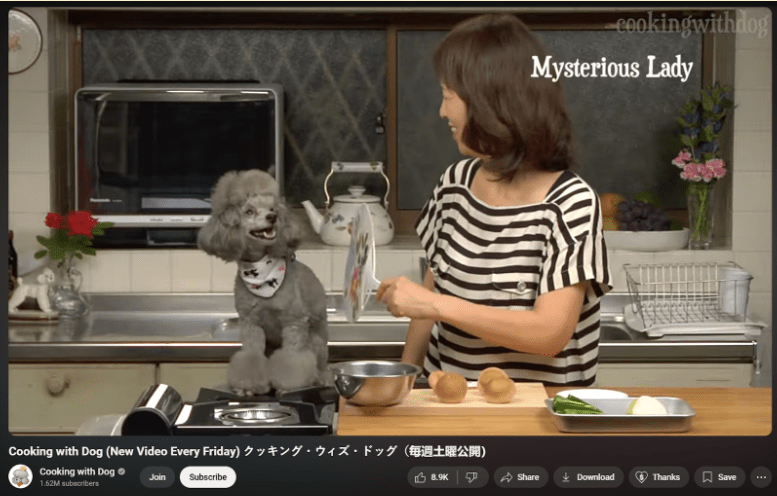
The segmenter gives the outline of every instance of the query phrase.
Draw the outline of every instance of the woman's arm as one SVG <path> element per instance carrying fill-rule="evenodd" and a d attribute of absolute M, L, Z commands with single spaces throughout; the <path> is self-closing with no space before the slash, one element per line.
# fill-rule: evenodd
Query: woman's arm
<path fill-rule="evenodd" d="M 438 294 L 403 277 L 384 280 L 376 295 L 377 299 L 384 302 L 391 313 L 396 316 L 405 316 L 417 319 L 446 322 L 484 340 L 521 352 L 550 356 L 555 356 L 565 347 L 575 330 L 582 306 L 587 281 L 546 293 L 538 297 L 532 310 L 520 311 L 494 308 L 489 306 L 476 304 L 451 296 Z"/>
<path fill-rule="evenodd" d="M 579 318 L 587 282 L 577 284 L 546 293 L 538 297 L 532 310 L 520 311 L 496 308 L 475 304 L 450 296 L 439 295 L 434 304 L 440 319 L 464 331 L 479 337 L 489 342 L 522 352 L 550 356 L 554 356 L 564 349 L 575 331 Z"/>
<path fill-rule="evenodd" d="M 427 350 L 432 329 L 435 323 L 435 319 L 411 318 L 401 359 L 402 362 L 415 364 L 422 367 Z M 423 287 L 434 293 L 434 277 L 432 271 L 428 269 L 424 278 Z"/>

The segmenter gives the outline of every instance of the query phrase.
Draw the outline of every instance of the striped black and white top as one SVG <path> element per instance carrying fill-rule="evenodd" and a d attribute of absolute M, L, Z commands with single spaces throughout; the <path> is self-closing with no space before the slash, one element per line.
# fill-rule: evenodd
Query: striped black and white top
<path fill-rule="evenodd" d="M 577 327 L 567 346 L 557 356 L 549 357 L 518 352 L 485 341 L 444 322 L 439 322 L 433 329 L 424 366 L 425 374 L 440 369 L 459 373 L 469 380 L 476 380 L 480 371 L 491 366 L 501 367 L 515 381 L 542 382 L 546 385 L 592 385 L 597 370 L 600 321 L 600 298 L 612 288 L 597 193 L 575 173 L 566 170 L 561 174 L 541 203 L 519 206 L 495 207 L 487 205 L 472 194 L 470 186 L 481 163 L 479 159 L 466 159 L 451 165 L 442 176 L 421 214 L 416 226 L 439 292 L 479 304 L 515 310 L 530 310 L 539 295 L 584 281 L 589 281 Z"/>

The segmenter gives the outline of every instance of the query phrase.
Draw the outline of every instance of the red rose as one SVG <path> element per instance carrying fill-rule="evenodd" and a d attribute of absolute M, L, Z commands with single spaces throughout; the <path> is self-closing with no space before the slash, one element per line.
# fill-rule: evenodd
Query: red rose
<path fill-rule="evenodd" d="M 70 236 L 81 234 L 85 235 L 89 237 L 93 237 L 92 230 L 98 223 L 98 221 L 92 217 L 90 213 L 86 211 L 75 211 L 68 214 L 67 219 L 68 226 L 70 230 L 68 234 Z"/>
<path fill-rule="evenodd" d="M 60 214 L 54 213 L 48 213 L 45 220 L 45 225 L 50 228 L 59 229 L 63 228 L 65 220 Z"/>

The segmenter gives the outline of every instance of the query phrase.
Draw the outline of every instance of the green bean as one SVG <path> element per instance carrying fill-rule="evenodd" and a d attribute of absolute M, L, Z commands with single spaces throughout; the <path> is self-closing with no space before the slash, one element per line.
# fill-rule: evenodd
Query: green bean
<path fill-rule="evenodd" d="M 561 414 L 584 414 L 591 415 L 602 414 L 603 412 L 599 410 L 593 411 L 594 410 L 573 409 L 569 408 L 571 409 L 564 409 L 560 411 L 556 411 L 556 413 Z"/>
<path fill-rule="evenodd" d="M 577 398 L 564 398 L 560 396 L 555 396 L 553 403 L 553 410 L 557 413 L 565 413 L 569 412 L 574 413 L 580 413 L 599 414 L 603 413 L 601 410 Z"/>

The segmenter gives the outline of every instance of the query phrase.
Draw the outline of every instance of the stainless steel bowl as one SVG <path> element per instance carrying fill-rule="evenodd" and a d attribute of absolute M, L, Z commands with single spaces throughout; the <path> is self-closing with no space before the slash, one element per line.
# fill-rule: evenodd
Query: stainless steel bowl
<path fill-rule="evenodd" d="M 416 378 L 422 372 L 421 368 L 413 364 L 385 361 L 354 361 L 329 365 L 329 370 L 333 373 L 335 386 L 339 393 L 349 403 L 362 406 L 388 406 L 400 403 L 413 388 Z"/>

